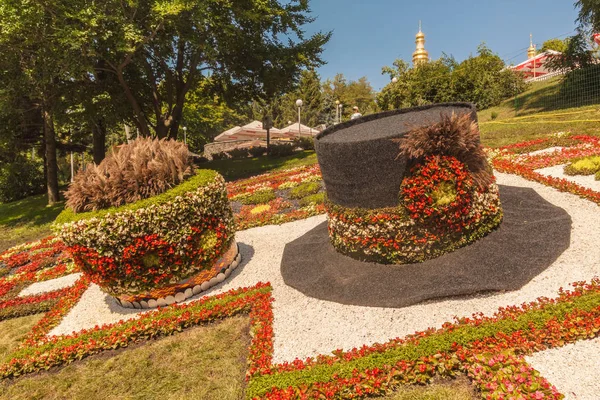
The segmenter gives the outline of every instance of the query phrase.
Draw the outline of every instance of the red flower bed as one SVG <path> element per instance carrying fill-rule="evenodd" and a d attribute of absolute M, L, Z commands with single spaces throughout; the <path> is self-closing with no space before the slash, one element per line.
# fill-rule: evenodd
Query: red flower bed
<path fill-rule="evenodd" d="M 505 147 L 503 152 L 492 160 L 493 167 L 500 172 L 516 174 L 530 180 L 538 182 L 555 188 L 563 192 L 571 193 L 594 202 L 600 205 L 600 193 L 593 190 L 577 184 L 567 179 L 558 178 L 542 175 L 534 170 L 567 163 L 575 159 L 592 155 L 600 155 L 600 138 L 580 135 L 569 138 L 571 146 L 558 151 L 546 154 L 528 155 L 516 155 L 515 149 L 520 148 L 519 144 Z M 539 139 L 540 143 L 551 145 L 552 143 L 551 139 Z M 528 146 L 528 142 L 522 144 L 521 148 Z"/>
<path fill-rule="evenodd" d="M 423 221 L 428 220 L 435 220 L 440 227 L 459 232 L 463 230 L 465 226 L 470 225 L 477 215 L 469 216 L 473 199 L 472 194 L 474 189 L 472 180 L 466 167 L 454 157 L 440 157 L 428 156 L 423 165 L 413 167 L 408 177 L 404 179 L 401 189 L 404 205 L 410 213 L 411 218 Z M 446 183 L 450 185 L 455 195 L 454 199 L 449 203 L 441 206 L 434 203 L 434 192 Z"/>

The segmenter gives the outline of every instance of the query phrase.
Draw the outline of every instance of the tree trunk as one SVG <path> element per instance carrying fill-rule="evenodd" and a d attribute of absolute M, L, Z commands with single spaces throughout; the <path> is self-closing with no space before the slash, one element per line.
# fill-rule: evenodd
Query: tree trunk
<path fill-rule="evenodd" d="M 147 122 L 144 117 L 144 114 L 140 106 L 131 90 L 128 85 L 123 75 L 123 71 L 119 69 L 116 72 L 118 80 L 121 86 L 124 90 L 124 94 L 132 107 L 134 112 L 135 122 L 141 132 L 142 136 L 147 137 L 151 137 L 151 132 Z"/>
<path fill-rule="evenodd" d="M 47 109 L 43 109 L 44 129 L 44 133 L 46 168 L 47 171 L 46 176 L 48 200 L 48 205 L 53 205 L 59 201 L 58 176 L 58 170 L 56 148 L 55 134 L 52 117 L 50 113 Z"/>
<path fill-rule="evenodd" d="M 93 126 L 93 153 L 94 163 L 98 166 L 105 157 L 106 133 L 106 129 L 103 118 L 99 118 Z"/>

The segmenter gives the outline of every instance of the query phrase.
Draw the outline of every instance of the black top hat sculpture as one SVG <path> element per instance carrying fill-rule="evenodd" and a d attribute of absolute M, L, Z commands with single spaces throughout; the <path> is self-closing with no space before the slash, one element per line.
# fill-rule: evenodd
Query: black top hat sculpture
<path fill-rule="evenodd" d="M 315 146 L 328 198 L 327 204 L 330 240 L 339 252 L 361 260 L 383 263 L 400 264 L 418 262 L 433 258 L 481 238 L 500 224 L 502 215 L 497 186 L 480 142 L 475 105 L 467 103 L 446 103 L 391 111 L 367 116 L 331 127 L 317 136 Z"/>
<path fill-rule="evenodd" d="M 391 111 L 367 116 L 331 127 L 316 137 L 315 146 L 328 198 L 326 202 L 328 220 L 286 245 L 282 258 L 281 271 L 285 283 L 312 297 L 341 303 L 367 306 L 402 307 L 432 299 L 492 291 L 519 289 L 554 262 L 569 245 L 571 222 L 568 213 L 545 200 L 532 189 L 502 186 L 502 208 L 499 191 L 480 141 L 475 106 L 467 103 L 448 103 Z"/>

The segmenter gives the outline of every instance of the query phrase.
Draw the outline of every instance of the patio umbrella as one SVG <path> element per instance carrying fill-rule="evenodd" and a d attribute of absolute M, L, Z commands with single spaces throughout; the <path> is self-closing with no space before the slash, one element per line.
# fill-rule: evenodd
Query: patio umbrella
<path fill-rule="evenodd" d="M 263 127 L 262 121 L 254 121 L 241 127 L 237 126 L 222 133 L 215 138 L 215 141 L 249 140 L 264 139 L 266 140 L 267 132 Z M 270 134 L 271 138 L 286 138 L 290 135 L 283 134 L 278 128 L 270 128 Z"/>
<path fill-rule="evenodd" d="M 291 135 L 295 137 L 299 136 L 312 137 L 316 136 L 320 131 L 302 124 L 294 123 L 282 129 L 281 128 L 281 132 L 285 134 Z"/>

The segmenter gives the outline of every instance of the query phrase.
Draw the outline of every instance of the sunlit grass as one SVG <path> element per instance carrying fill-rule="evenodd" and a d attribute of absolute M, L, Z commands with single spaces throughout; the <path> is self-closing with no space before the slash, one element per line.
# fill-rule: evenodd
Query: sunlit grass
<path fill-rule="evenodd" d="M 88 400 L 103 399 L 182 399 L 235 400 L 244 399 L 244 378 L 246 367 L 247 348 L 249 344 L 248 319 L 245 315 L 226 319 L 218 323 L 196 328 L 133 348 L 90 358 L 67 366 L 59 370 L 19 378 L 13 381 L 0 382 L 0 399 L 84 399 Z"/>
<path fill-rule="evenodd" d="M 31 329 L 43 316 L 43 314 L 37 314 L 18 318 L 0 321 L 0 362 L 4 361 L 10 353 L 16 349 L 20 342 L 24 339 L 26 335 Z"/>

